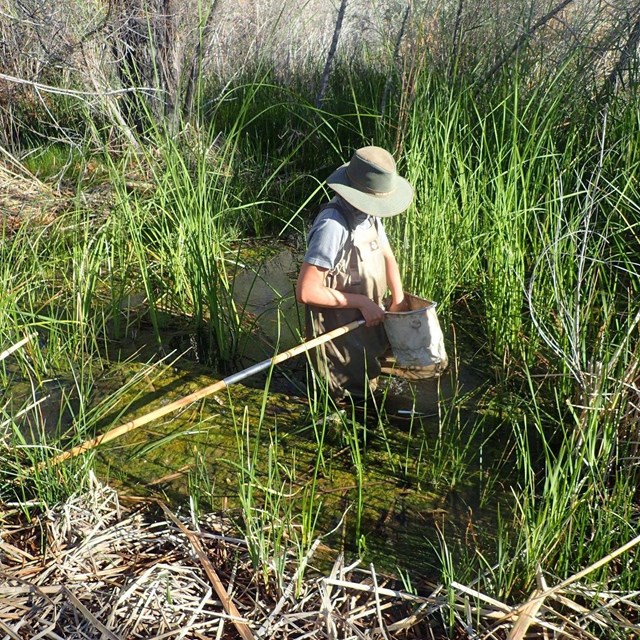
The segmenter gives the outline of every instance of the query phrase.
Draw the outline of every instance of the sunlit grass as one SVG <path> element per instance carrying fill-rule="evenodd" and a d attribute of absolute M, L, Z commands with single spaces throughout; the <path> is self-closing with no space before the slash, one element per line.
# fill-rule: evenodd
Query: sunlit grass
<path fill-rule="evenodd" d="M 336 78 L 332 102 L 316 110 L 311 95 L 278 88 L 263 71 L 224 91 L 206 110 L 207 124 L 192 123 L 175 136 L 158 127 L 148 130 L 138 149 L 102 150 L 102 170 L 108 177 L 114 201 L 98 212 L 82 204 L 83 182 L 71 206 L 46 227 L 5 230 L 0 249 L 0 349 L 33 332 L 38 338 L 0 367 L 3 386 L 27 379 L 37 394 L 50 377 L 70 373 L 80 404 L 74 407 L 74 433 L 29 444 L 14 423 L 33 400 L 3 410 L 2 420 L 13 424 L 2 439 L 3 477 L 18 478 L 20 469 L 45 463 L 49 454 L 123 418 L 117 394 L 98 406 L 92 391 L 111 340 L 129 340 L 141 324 L 151 325 L 159 357 L 164 349 L 162 315 L 167 310 L 181 317 L 204 342 L 207 363 L 219 371 L 236 367 L 251 326 L 232 296 L 240 242 L 248 236 L 275 244 L 287 236 L 302 237 L 323 194 L 322 180 L 360 144 L 401 145 L 396 151 L 400 170 L 416 187 L 415 205 L 386 224 L 409 291 L 437 300 L 444 325 L 463 332 L 474 360 L 484 366 L 488 389 L 481 401 L 453 397 L 443 402 L 434 433 L 416 421 L 408 426 L 399 449 L 384 422 L 371 434 L 355 415 L 340 415 L 338 431 L 350 460 L 353 545 L 366 554 L 366 473 L 381 465 L 413 491 L 453 493 L 473 478 L 482 484 L 483 500 L 506 493 L 492 550 L 470 554 L 456 567 L 455 542 L 441 539 L 442 572 L 447 580 L 483 574 L 483 588 L 503 598 L 531 589 L 538 564 L 562 576 L 601 557 L 630 537 L 638 516 L 634 493 L 638 461 L 630 459 L 619 427 L 638 374 L 639 215 L 637 178 L 639 117 L 633 102 L 613 106 L 609 114 L 592 113 L 586 105 L 569 106 L 562 81 L 525 91 L 517 81 L 480 94 L 474 85 L 452 84 L 426 70 L 416 77 L 411 100 L 389 105 L 384 120 L 377 112 L 379 76 L 350 75 L 345 67 Z M 320 515 L 318 477 L 330 477 L 331 460 L 325 453 L 333 408 L 321 388 L 309 388 L 310 423 L 318 455 L 305 473 L 281 454 L 281 434 L 265 416 L 268 386 L 257 424 L 240 411 L 236 416 L 238 496 L 255 567 L 268 555 L 279 572 L 289 556 L 304 558 L 315 538 Z M 58 471 L 44 469 L 24 495 L 25 504 L 38 494 L 47 503 L 78 487 L 91 464 L 91 457 Z M 213 507 L 211 479 L 193 470 L 189 484 L 196 508 Z M 488 446 L 502 446 L 507 453 L 495 458 L 513 472 L 483 468 L 480 459 Z M 628 566 L 616 568 L 619 585 L 632 585 L 638 570 Z M 42 176 L 61 172 L 47 151 L 40 157 Z M 132 170 L 148 186 L 132 187 Z M 506 435 L 494 445 L 496 429 Z M 137 298 L 140 313 L 127 303 Z M 36 154 L 30 170 L 38 174 Z"/>

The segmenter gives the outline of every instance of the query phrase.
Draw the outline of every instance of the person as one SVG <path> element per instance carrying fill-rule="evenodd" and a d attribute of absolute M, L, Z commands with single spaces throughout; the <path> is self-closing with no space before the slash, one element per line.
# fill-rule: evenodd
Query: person
<path fill-rule="evenodd" d="M 361 318 L 365 319 L 365 325 L 318 347 L 314 353 L 313 362 L 316 372 L 326 381 L 331 398 L 339 402 L 349 397 L 359 403 L 370 397 L 377 385 L 377 378 L 381 370 L 378 358 L 388 349 L 388 343 L 383 324 L 385 315 L 384 300 L 389 292 L 388 311 L 408 311 L 397 262 L 386 235 L 381 219 L 403 213 L 413 201 L 413 189 L 409 182 L 398 175 L 394 158 L 388 151 L 376 146 L 368 146 L 356 150 L 350 160 L 332 173 L 325 183 L 336 195 L 322 206 L 308 234 L 307 248 L 296 284 L 296 299 L 306 305 L 306 336 L 310 338 Z"/>

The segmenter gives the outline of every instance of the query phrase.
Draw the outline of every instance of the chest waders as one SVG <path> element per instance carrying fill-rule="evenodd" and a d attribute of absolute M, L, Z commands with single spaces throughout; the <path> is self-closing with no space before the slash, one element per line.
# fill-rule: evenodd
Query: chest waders
<path fill-rule="evenodd" d="M 363 327 L 318 347 L 312 357 L 315 369 L 320 376 L 327 381 L 329 393 L 336 401 L 349 394 L 355 399 L 362 399 L 370 395 L 376 386 L 376 379 L 381 371 L 378 359 L 386 350 L 389 344 L 383 325 L 372 327 Z M 373 216 L 371 227 L 364 229 L 356 228 L 353 216 L 339 203 L 332 202 L 325 205 L 320 209 L 331 208 L 337 209 L 345 219 L 349 234 L 335 267 L 326 273 L 324 285 L 345 293 L 363 294 L 381 306 L 387 288 L 385 263 L 378 234 L 378 220 Z M 363 319 L 359 309 L 334 309 L 307 305 L 306 318 L 306 333 L 308 339 L 353 321 Z"/>

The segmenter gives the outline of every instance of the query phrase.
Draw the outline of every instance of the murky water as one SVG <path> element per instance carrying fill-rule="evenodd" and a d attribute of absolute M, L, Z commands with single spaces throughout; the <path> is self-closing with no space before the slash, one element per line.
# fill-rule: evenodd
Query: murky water
<path fill-rule="evenodd" d="M 97 470 L 104 479 L 129 495 L 162 497 L 175 508 L 188 509 L 191 498 L 201 511 L 222 511 L 243 522 L 238 486 L 252 464 L 258 484 L 283 493 L 280 516 L 300 519 L 305 511 L 317 518 L 313 535 L 328 535 L 324 543 L 335 549 L 345 548 L 352 554 L 366 549 L 366 557 L 393 571 L 397 566 L 418 575 L 433 577 L 438 558 L 440 535 L 453 546 L 494 530 L 496 498 L 489 480 L 490 452 L 480 459 L 477 446 L 487 435 L 486 430 L 473 434 L 473 413 L 450 407 L 458 381 L 455 370 L 438 380 L 409 381 L 388 377 L 389 388 L 381 414 L 312 413 L 305 396 L 283 393 L 291 378 L 279 374 L 265 392 L 262 379 L 247 380 L 100 447 L 96 452 Z M 185 359 L 174 366 L 161 365 L 152 380 L 142 381 L 121 397 L 120 405 L 134 404 L 112 427 L 210 385 L 216 378 L 198 364 Z M 147 365 L 136 361 L 116 366 L 95 382 L 95 399 L 109 396 Z M 69 424 L 70 408 L 60 404 L 62 383 L 58 382 L 48 400 L 39 406 L 40 419 L 54 430 Z M 277 465 L 279 478 L 269 487 L 270 468 Z"/>
<path fill-rule="evenodd" d="M 491 422 L 476 415 L 473 394 L 481 387 L 482 377 L 456 360 L 439 379 L 410 379 L 385 375 L 382 386 L 386 396 L 380 412 L 334 413 L 311 409 L 306 392 L 304 357 L 285 363 L 275 370 L 267 386 L 265 374 L 260 374 L 102 446 L 95 452 L 98 471 L 109 482 L 128 494 L 159 496 L 176 508 L 194 505 L 201 511 L 224 511 L 239 522 L 254 517 L 265 527 L 277 527 L 287 518 L 302 529 L 302 521 L 331 548 L 365 553 L 365 557 L 390 570 L 399 568 L 417 576 L 436 577 L 441 541 L 460 549 L 488 538 L 495 527 L 495 510 L 498 498 Z M 256 351 L 245 353 L 245 364 L 273 355 L 266 346 L 277 338 L 283 349 L 298 343 L 298 312 L 291 297 L 290 255 L 278 255 L 268 263 L 267 273 L 242 275 L 236 280 L 238 299 L 262 318 L 260 340 L 253 341 Z M 108 429 L 212 384 L 216 377 L 186 353 L 176 364 L 160 364 L 152 378 L 142 378 L 120 398 L 119 406 L 130 407 L 116 420 L 117 407 L 103 421 Z M 111 345 L 111 366 L 95 383 L 94 400 L 110 396 L 143 368 L 159 347 L 144 327 L 135 337 Z M 64 381 L 51 382 L 50 398 L 39 406 L 39 422 L 56 431 L 68 424 L 73 414 L 73 395 L 65 391 Z M 247 511 L 247 482 L 256 486 L 252 511 Z M 166 331 L 168 345 L 176 336 Z"/>
<path fill-rule="evenodd" d="M 438 545 L 437 528 L 450 540 L 462 540 L 493 519 L 494 496 L 484 492 L 481 461 L 468 451 L 467 459 L 453 462 L 448 447 L 460 447 L 455 438 L 465 438 L 464 430 L 438 445 L 440 424 L 437 417 L 398 418 L 397 413 L 383 418 L 333 414 L 324 419 L 311 415 L 304 399 L 270 391 L 266 399 L 261 389 L 238 385 L 177 415 L 146 426 L 98 450 L 97 460 L 102 474 L 122 490 L 139 495 L 160 495 L 175 506 L 188 504 L 190 495 L 196 498 L 202 510 L 228 510 L 241 520 L 238 486 L 242 465 L 246 477 L 250 464 L 255 466 L 258 483 L 283 493 L 282 512 L 297 517 L 309 508 L 318 519 L 314 532 L 321 535 L 338 528 L 326 543 L 354 548 L 360 540 L 373 556 L 388 563 L 430 574 L 436 562 L 433 545 Z M 189 384 L 172 383 L 170 373 L 163 382 L 172 388 L 168 401 L 211 383 L 207 375 L 189 376 Z M 410 397 L 393 395 L 393 404 L 400 406 L 403 398 L 413 407 L 413 392 Z M 315 488 L 311 507 L 302 503 L 312 484 Z M 278 465 L 278 479 L 269 486 L 270 467 Z M 354 440 L 357 440 L 360 468 L 354 457 Z M 464 465 L 465 469 L 452 469 L 453 464 Z"/>

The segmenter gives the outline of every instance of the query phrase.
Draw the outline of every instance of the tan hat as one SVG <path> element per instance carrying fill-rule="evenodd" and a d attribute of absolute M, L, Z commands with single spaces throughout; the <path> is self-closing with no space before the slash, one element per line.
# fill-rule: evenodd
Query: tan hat
<path fill-rule="evenodd" d="M 413 200 L 413 189 L 409 182 L 397 174 L 396 165 L 392 155 L 381 147 L 369 146 L 356 150 L 349 163 L 342 165 L 327 178 L 327 185 L 358 210 L 377 217 L 387 217 L 396 215 L 407 209 Z"/>

